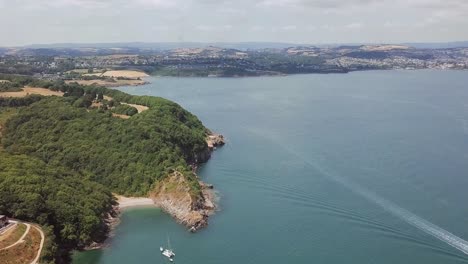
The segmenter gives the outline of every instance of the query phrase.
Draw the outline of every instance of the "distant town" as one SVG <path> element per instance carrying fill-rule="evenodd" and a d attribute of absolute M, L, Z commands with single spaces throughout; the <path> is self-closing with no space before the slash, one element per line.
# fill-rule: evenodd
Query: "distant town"
<path fill-rule="evenodd" d="M 233 77 L 314 73 L 344 73 L 363 70 L 416 69 L 451 69 L 464 70 L 468 69 L 468 47 L 434 48 L 417 48 L 406 45 L 359 45 L 353 46 L 319 47 L 307 46 L 272 48 L 256 48 L 238 49 L 212 46 L 162 49 L 154 49 L 150 47 L 101 47 L 97 48 L 85 47 L 58 47 L 36 48 L 32 47 L 18 48 L 0 48 L 0 73 L 9 74 L 29 75 L 44 79 L 57 80 L 101 80 L 106 77 L 99 75 L 109 69 L 118 70 L 135 70 L 158 76 L 225 77 Z"/>

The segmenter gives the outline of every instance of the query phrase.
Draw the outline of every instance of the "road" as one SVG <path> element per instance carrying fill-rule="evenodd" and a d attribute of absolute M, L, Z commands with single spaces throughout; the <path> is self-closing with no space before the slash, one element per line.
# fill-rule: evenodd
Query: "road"
<path fill-rule="evenodd" d="M 36 257 L 31 264 L 35 264 L 39 263 L 39 258 L 40 258 L 43 247 L 45 240 L 45 236 L 42 230 L 36 226 L 33 227 L 40 232 L 41 236 L 41 240 L 40 247 L 39 249 Z"/>

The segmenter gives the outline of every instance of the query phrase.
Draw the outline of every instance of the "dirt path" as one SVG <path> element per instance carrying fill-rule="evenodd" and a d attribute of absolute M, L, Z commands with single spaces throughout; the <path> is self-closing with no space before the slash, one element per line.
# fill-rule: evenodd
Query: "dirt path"
<path fill-rule="evenodd" d="M 43 247 L 45 240 L 45 236 L 42 230 L 39 228 L 35 226 L 33 227 L 40 232 L 41 236 L 41 241 L 39 249 L 37 253 L 37 255 L 35 259 L 31 262 L 31 264 L 35 264 L 39 263 L 39 258 L 40 258 Z"/>
<path fill-rule="evenodd" d="M 31 227 L 31 225 L 29 224 L 24 223 L 27 227 L 26 226 L 26 231 L 24 233 L 18 241 L 8 246 L 1 249 L 0 248 L 0 252 L 1 250 L 5 250 L 13 247 L 19 244 L 20 243 L 24 242 L 24 239 L 29 232 L 29 231 Z"/>
<path fill-rule="evenodd" d="M 123 104 L 133 107 L 137 109 L 138 113 L 140 113 L 149 109 L 149 107 L 141 105 L 134 104 L 124 103 L 120 103 Z"/>

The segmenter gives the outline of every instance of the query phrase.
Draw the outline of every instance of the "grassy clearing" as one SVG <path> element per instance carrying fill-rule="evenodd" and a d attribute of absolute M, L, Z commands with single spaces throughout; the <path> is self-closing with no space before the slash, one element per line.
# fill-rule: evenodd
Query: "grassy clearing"
<path fill-rule="evenodd" d="M 39 232 L 36 228 L 32 227 L 31 228 L 28 234 L 25 238 L 25 242 L 19 244 L 9 249 L 0 251 L 0 258 L 3 264 L 19 264 L 30 263 L 34 260 L 37 255 L 39 248 L 40 248 L 41 236 Z"/>
<path fill-rule="evenodd" d="M 75 69 L 73 70 L 68 71 L 65 73 L 74 73 L 72 72 L 77 73 L 84 74 L 88 73 L 88 69 Z"/>
<path fill-rule="evenodd" d="M 16 92 L 2 92 L 0 93 L 0 97 L 25 97 L 31 94 L 36 94 L 46 96 L 63 96 L 63 92 L 54 91 L 44 88 L 29 87 L 26 87 L 22 88 L 22 91 Z"/>
<path fill-rule="evenodd" d="M 24 233 L 26 230 L 26 225 L 22 224 L 18 224 L 20 225 L 16 225 L 13 229 L 6 232 L 6 234 L 1 235 L 0 238 L 0 249 L 4 248 L 18 241 Z"/>

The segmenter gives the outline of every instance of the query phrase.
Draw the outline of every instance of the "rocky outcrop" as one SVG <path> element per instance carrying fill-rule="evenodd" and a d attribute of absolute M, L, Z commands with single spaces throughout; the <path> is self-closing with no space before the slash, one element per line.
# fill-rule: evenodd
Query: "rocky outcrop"
<path fill-rule="evenodd" d="M 208 217 L 213 214 L 216 209 L 216 197 L 213 185 L 199 181 L 201 191 L 194 194 L 193 187 L 190 186 L 187 178 L 181 173 L 176 171 L 158 183 L 154 190 L 150 195 L 156 205 L 174 217 L 180 223 L 188 227 L 191 232 L 195 232 L 200 229 L 208 225 Z M 199 164 L 208 161 L 216 147 L 221 146 L 225 144 L 225 140 L 222 135 L 209 132 L 206 140 L 208 147 L 204 152 L 198 153 L 195 159 L 195 164 L 192 164 L 193 172 L 195 173 Z"/>
<path fill-rule="evenodd" d="M 151 196 L 156 206 L 158 206 L 171 215 L 180 223 L 188 227 L 190 231 L 194 232 L 201 228 L 205 227 L 208 223 L 208 216 L 214 213 L 216 208 L 213 190 L 209 188 L 206 184 L 200 182 L 201 189 L 201 195 L 194 195 L 185 176 L 179 172 L 175 172 L 160 182 L 159 182 Z"/>
<path fill-rule="evenodd" d="M 207 139 L 206 139 L 208 147 L 211 151 L 215 149 L 216 147 L 221 146 L 225 144 L 225 140 L 223 135 L 219 134 L 211 133 L 212 134 L 208 135 Z"/>

